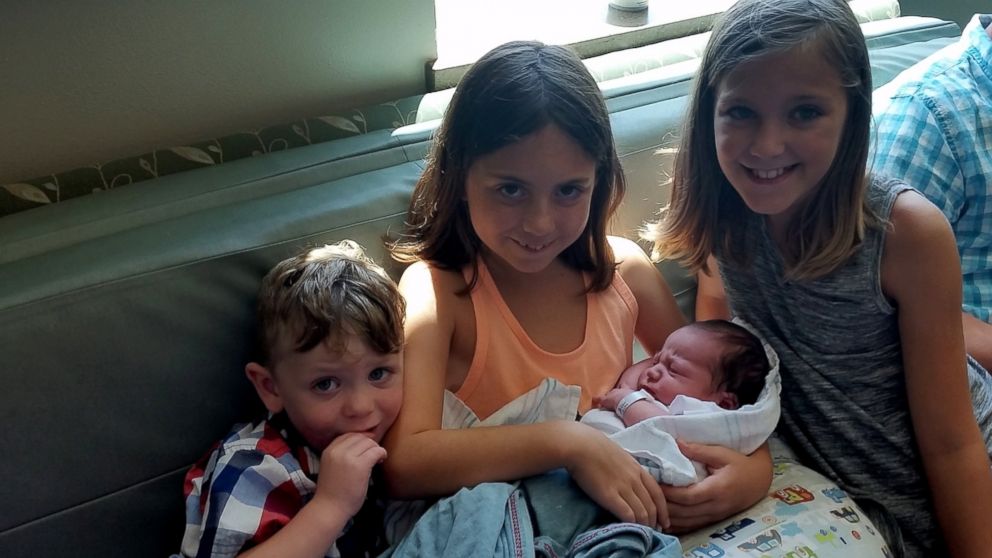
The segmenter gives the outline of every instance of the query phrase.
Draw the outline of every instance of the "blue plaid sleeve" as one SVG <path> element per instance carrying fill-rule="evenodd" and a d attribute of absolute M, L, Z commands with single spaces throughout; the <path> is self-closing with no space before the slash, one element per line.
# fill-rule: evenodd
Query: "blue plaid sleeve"
<path fill-rule="evenodd" d="M 951 223 L 958 222 L 965 202 L 962 175 L 957 159 L 946 140 L 944 131 L 925 100 L 903 95 L 894 99 L 885 112 L 876 118 L 876 150 L 873 162 L 874 174 L 900 179 L 921 192 L 940 209 Z"/>
<path fill-rule="evenodd" d="M 992 67 L 987 62 L 992 59 L 992 42 L 987 34 L 983 17 L 975 16 L 965 29 L 959 42 L 905 72 L 892 83 L 878 90 L 875 97 L 876 123 L 874 173 L 902 179 L 925 194 L 947 217 L 953 229 L 961 261 L 963 292 L 963 310 L 988 323 L 992 312 Z"/>

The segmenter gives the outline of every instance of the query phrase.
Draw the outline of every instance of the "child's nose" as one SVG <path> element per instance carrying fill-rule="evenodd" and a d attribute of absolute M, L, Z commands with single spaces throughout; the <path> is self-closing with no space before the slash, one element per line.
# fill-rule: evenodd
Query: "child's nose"
<path fill-rule="evenodd" d="M 554 213 L 550 203 L 542 200 L 538 200 L 531 203 L 524 220 L 524 230 L 529 233 L 538 236 L 549 234 L 554 230 Z"/>
<path fill-rule="evenodd" d="M 351 391 L 347 396 L 342 407 L 342 412 L 350 417 L 363 416 L 371 413 L 374 408 L 374 401 L 368 389 L 362 388 L 358 388 Z"/>
<path fill-rule="evenodd" d="M 750 150 L 752 155 L 763 158 L 771 158 L 781 155 L 785 150 L 785 142 L 786 134 L 781 124 L 775 121 L 766 121 L 759 124 L 754 135 Z"/>

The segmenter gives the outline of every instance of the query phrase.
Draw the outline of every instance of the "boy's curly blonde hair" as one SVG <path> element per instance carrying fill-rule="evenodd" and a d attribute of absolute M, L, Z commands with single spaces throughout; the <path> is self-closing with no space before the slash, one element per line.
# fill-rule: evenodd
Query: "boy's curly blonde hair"
<path fill-rule="evenodd" d="M 383 269 L 365 254 L 361 246 L 348 239 L 335 244 L 313 248 L 280 262 L 264 276 L 259 292 L 257 314 L 260 337 L 259 358 L 263 365 L 270 366 L 277 357 L 281 339 L 288 339 L 294 352 L 306 352 L 322 342 L 328 342 L 335 351 L 343 350 L 348 335 L 357 335 L 373 350 L 381 354 L 396 353 L 403 345 L 403 324 L 405 313 L 405 302 L 396 285 Z"/>

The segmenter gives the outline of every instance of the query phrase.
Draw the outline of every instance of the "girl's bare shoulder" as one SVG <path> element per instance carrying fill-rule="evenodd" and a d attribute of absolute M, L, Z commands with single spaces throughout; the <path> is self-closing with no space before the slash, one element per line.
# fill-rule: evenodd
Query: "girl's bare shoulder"
<path fill-rule="evenodd" d="M 444 297 L 455 294 L 463 290 L 467 286 L 461 271 L 443 269 L 424 261 L 419 261 L 408 266 L 402 275 L 399 284 L 400 289 L 406 296 L 419 295 L 438 297 Z"/>
<path fill-rule="evenodd" d="M 905 191 L 896 198 L 889 219 L 882 256 L 881 268 L 883 291 L 897 301 L 917 297 L 921 291 L 939 291 L 952 282 L 960 285 L 960 265 L 953 232 L 943 213 L 923 196 L 915 191 Z"/>
<path fill-rule="evenodd" d="M 640 245 L 633 241 L 627 238 L 619 236 L 607 236 L 608 242 L 613 251 L 618 270 L 626 281 L 628 275 L 648 272 L 649 273 L 654 273 L 654 265 Z"/>
<path fill-rule="evenodd" d="M 921 251 L 952 252 L 956 254 L 956 246 L 953 240 L 953 232 L 943 213 L 922 195 L 915 191 L 908 190 L 898 195 L 893 204 L 885 239 L 883 258 L 903 260 L 914 265 L 918 265 Z"/>
<path fill-rule="evenodd" d="M 404 272 L 399 283 L 399 289 L 405 298 L 407 305 L 407 326 L 419 323 L 433 323 L 442 327 L 446 332 L 470 321 L 473 314 L 470 298 L 466 293 L 467 284 L 461 272 L 457 270 L 447 270 L 421 261 L 411 264 Z"/>

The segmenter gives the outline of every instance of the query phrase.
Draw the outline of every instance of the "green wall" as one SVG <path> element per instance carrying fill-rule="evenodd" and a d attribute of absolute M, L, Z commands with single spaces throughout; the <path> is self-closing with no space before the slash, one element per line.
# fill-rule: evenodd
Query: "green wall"
<path fill-rule="evenodd" d="M 436 58 L 433 0 L 175 0 L 165 1 L 95 0 L 83 2 L 5 2 L 0 13 L 0 123 L 0 184 L 204 139 L 424 92 L 424 62 Z"/>
<path fill-rule="evenodd" d="M 0 12 L 0 119 L 5 130 L 0 136 L 0 184 L 231 133 L 424 92 L 424 64 L 436 57 L 434 0 L 172 0 L 168 2 L 94 0 L 86 2 L 6 2 Z M 932 15 L 966 24 L 973 12 L 992 11 L 992 0 L 901 0 L 905 15 Z"/>
<path fill-rule="evenodd" d="M 992 13 L 992 0 L 900 0 L 902 15 L 923 15 L 937 17 L 957 22 L 963 28 L 969 21 L 974 13 Z"/>

